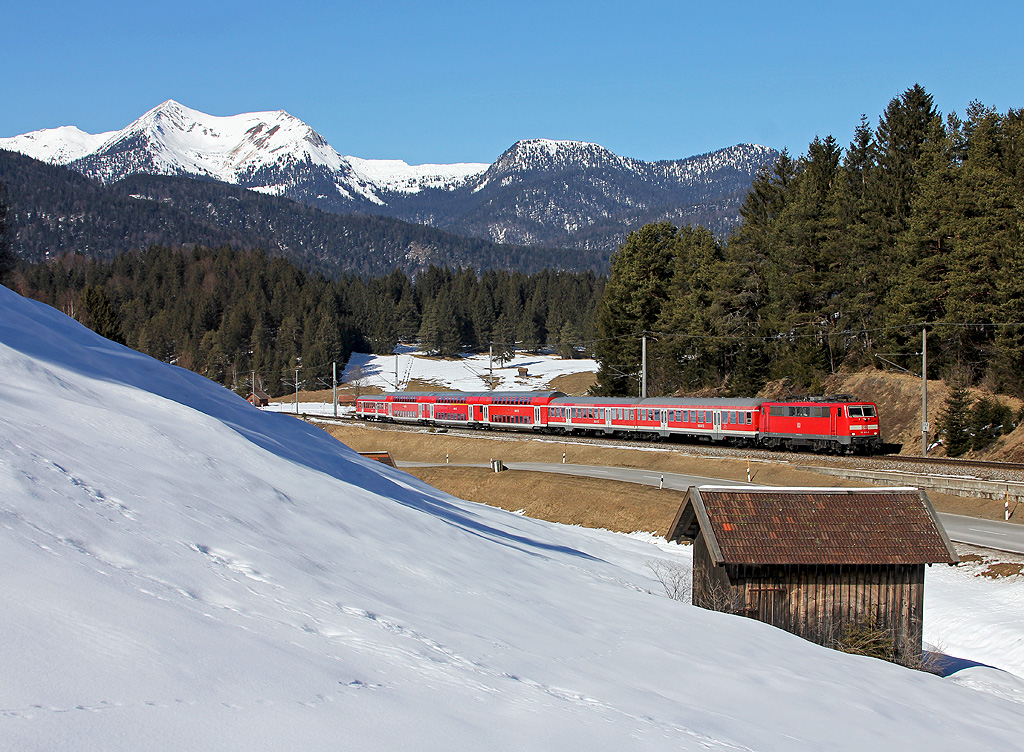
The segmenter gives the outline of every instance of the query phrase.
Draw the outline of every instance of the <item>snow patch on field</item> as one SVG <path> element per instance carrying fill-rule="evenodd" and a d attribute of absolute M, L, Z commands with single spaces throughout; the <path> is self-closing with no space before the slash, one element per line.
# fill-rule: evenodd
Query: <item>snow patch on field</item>
<path fill-rule="evenodd" d="M 583 373 L 596 373 L 598 365 L 594 359 L 563 359 L 557 356 L 519 353 L 511 360 L 503 363 L 490 360 L 488 354 L 467 355 L 446 359 L 421 356 L 406 347 L 404 352 L 393 355 L 376 355 L 353 353 L 344 372 L 343 381 L 350 384 L 359 379 L 363 386 L 380 388 L 385 391 L 403 390 L 412 382 L 435 384 L 438 390 L 488 391 L 488 381 L 493 374 L 496 391 L 533 391 L 546 390 L 553 379 L 559 376 Z M 526 369 L 526 376 L 520 375 L 520 369 Z"/>

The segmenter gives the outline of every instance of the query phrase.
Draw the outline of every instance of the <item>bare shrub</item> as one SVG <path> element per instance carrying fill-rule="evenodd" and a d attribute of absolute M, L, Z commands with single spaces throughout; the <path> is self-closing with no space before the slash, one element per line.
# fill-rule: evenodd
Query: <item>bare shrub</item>
<path fill-rule="evenodd" d="M 894 662 L 896 658 L 896 649 L 894 637 L 890 631 L 877 626 L 876 622 L 872 619 L 865 622 L 859 622 L 844 624 L 832 647 L 843 652 L 871 657 Z"/>
<path fill-rule="evenodd" d="M 696 596 L 693 604 L 706 609 L 733 614 L 748 615 L 742 594 L 738 589 L 732 588 L 725 582 L 711 576 L 706 572 L 701 575 L 693 590 Z"/>
<path fill-rule="evenodd" d="M 692 595 L 692 575 L 690 566 L 680 563 L 661 560 L 647 560 L 646 565 L 662 585 L 667 596 L 672 599 L 690 603 Z"/>
<path fill-rule="evenodd" d="M 899 637 L 890 629 L 879 626 L 873 617 L 865 621 L 844 624 L 829 646 L 843 652 L 876 658 L 914 669 L 935 673 L 939 670 L 942 660 L 941 651 L 926 654 L 921 652 L 919 645 L 914 645 L 910 639 L 905 636 Z"/>

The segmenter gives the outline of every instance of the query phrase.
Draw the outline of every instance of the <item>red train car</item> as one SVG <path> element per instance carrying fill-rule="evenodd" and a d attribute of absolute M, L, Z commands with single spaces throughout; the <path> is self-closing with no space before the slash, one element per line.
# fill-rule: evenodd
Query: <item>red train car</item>
<path fill-rule="evenodd" d="M 550 433 L 615 435 L 627 437 L 657 439 L 673 437 L 779 449 L 809 449 L 820 452 L 876 452 L 882 445 L 876 404 L 843 395 L 778 402 L 755 399 L 651 398 L 643 400 L 626 398 L 570 397 L 554 391 L 550 392 L 400 392 L 362 397 L 356 401 L 357 418 L 441 426 L 508 429 Z"/>
<path fill-rule="evenodd" d="M 564 396 L 561 392 L 398 392 L 362 397 L 356 401 L 356 417 L 367 420 L 382 420 L 429 425 L 525 429 L 541 431 L 546 427 L 545 407 L 553 398 Z"/>
<path fill-rule="evenodd" d="M 816 451 L 836 451 L 846 453 L 857 451 L 869 453 L 880 450 L 881 440 L 877 407 L 874 403 L 857 401 L 847 394 L 835 397 L 781 402 L 766 402 L 761 405 L 761 443 L 770 448 L 791 449 L 806 447 Z"/>

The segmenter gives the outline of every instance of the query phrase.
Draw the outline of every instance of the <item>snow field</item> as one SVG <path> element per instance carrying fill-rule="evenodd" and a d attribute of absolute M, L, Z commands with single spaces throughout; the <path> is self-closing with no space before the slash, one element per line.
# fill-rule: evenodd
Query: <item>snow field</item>
<path fill-rule="evenodd" d="M 1024 731 L 1019 705 L 930 675 L 826 650 L 757 622 L 698 609 L 665 597 L 646 562 L 658 559 L 688 563 L 685 548 L 634 536 L 555 525 L 449 497 L 405 474 L 360 457 L 304 422 L 259 411 L 215 384 L 103 340 L 59 313 L 0 288 L 0 556 L 5 582 L 0 591 L 0 746 L 11 749 L 102 750 L 415 748 L 721 750 L 866 749 L 1012 749 Z M 953 579 L 949 587 L 952 602 L 974 581 Z"/>

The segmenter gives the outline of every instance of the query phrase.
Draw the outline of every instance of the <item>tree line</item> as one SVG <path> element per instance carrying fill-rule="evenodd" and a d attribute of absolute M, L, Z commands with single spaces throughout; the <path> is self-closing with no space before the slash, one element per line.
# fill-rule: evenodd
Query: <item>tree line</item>
<path fill-rule="evenodd" d="M 571 270 L 602 269 L 608 254 L 595 251 L 501 244 L 478 238 L 464 237 L 432 227 L 369 214 L 336 215 L 277 196 L 269 196 L 234 185 L 179 176 L 133 175 L 111 185 L 101 184 L 69 168 L 50 164 L 0 149 L 0 182 L 8 187 L 10 240 L 15 256 L 33 263 L 73 253 L 109 259 L 123 252 L 157 246 L 183 246 L 259 248 L 288 259 L 307 271 L 318 271 L 332 278 L 347 272 L 367 277 L 384 276 L 399 267 L 411 276 L 433 265 L 485 269 L 515 268 L 531 274 L 550 267 Z"/>
<path fill-rule="evenodd" d="M 111 259 L 90 259 L 76 254 L 33 265 L 22 263 L 8 278 L 9 285 L 20 293 L 48 303 L 109 338 L 157 358 L 190 369 L 241 392 L 251 389 L 251 374 L 256 371 L 265 390 L 273 397 L 293 389 L 296 366 L 307 389 L 331 386 L 333 363 L 342 367 L 352 352 L 391 353 L 399 342 L 420 342 L 429 352 L 446 357 L 467 349 L 487 350 L 491 345 L 499 359 L 518 349 L 554 348 L 569 358 L 583 353 L 582 345 L 596 332 L 596 306 L 604 279 L 594 274 L 546 271 L 529 275 L 518 272 L 461 270 L 432 266 L 411 278 L 399 269 L 376 279 L 344 274 L 336 280 L 302 270 L 283 258 L 225 247 L 186 250 L 155 246 L 144 252 L 128 252 Z"/>
<path fill-rule="evenodd" d="M 825 377 L 841 369 L 882 365 L 877 355 L 909 369 L 919 368 L 922 328 L 928 331 L 929 374 L 1024 397 L 1024 176 L 1024 109 L 1001 113 L 974 101 L 962 119 L 955 113 L 942 117 L 928 92 L 916 84 L 891 101 L 873 129 L 863 115 L 849 146 L 843 149 L 832 136 L 813 139 L 804 155 L 794 159 L 785 150 L 773 165 L 760 171 L 741 208 L 742 225 L 722 239 L 701 228 L 652 223 L 631 234 L 612 257 L 610 278 L 599 306 L 597 356 L 600 361 L 599 394 L 636 394 L 642 334 L 647 333 L 650 394 L 670 394 L 712 388 L 735 395 L 753 395 L 769 380 L 789 378 L 792 390 L 818 392 Z"/>

